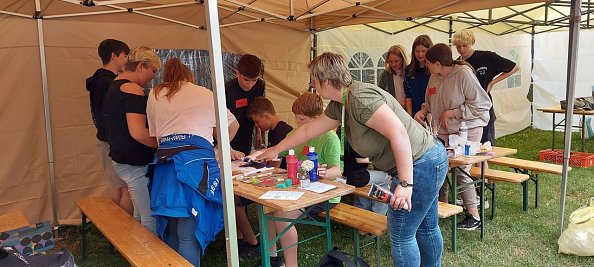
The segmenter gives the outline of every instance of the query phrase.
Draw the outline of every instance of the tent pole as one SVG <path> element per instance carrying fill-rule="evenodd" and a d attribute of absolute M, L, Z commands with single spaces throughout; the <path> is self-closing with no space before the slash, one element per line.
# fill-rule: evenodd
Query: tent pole
<path fill-rule="evenodd" d="M 569 157 L 571 146 L 572 114 L 573 115 L 576 72 L 579 34 L 581 18 L 580 5 L 582 1 L 572 0 L 571 4 L 569 36 L 568 66 L 567 67 L 567 78 L 566 101 L 567 105 L 565 115 L 564 149 L 563 154 L 563 161 L 560 204 L 559 219 L 559 223 L 558 227 L 559 231 L 559 235 L 561 235 L 563 231 L 563 226 L 567 181 Z"/>
<path fill-rule="evenodd" d="M 448 42 L 450 46 L 452 45 L 453 29 L 453 19 L 451 16 L 448 18 L 449 22 L 448 39 Z"/>
<path fill-rule="evenodd" d="M 217 137 L 219 149 L 221 171 L 224 215 L 225 221 L 225 229 L 227 260 L 227 266 L 239 267 L 239 260 L 237 238 L 235 210 L 233 188 L 232 169 L 231 165 L 230 146 L 228 127 L 226 101 L 224 84 L 222 54 L 217 4 L 217 0 L 207 0 L 205 11 L 209 46 L 210 74 L 212 78 L 212 89 L 213 89 L 216 108 L 217 132 Z"/>
<path fill-rule="evenodd" d="M 39 51 L 40 55 L 40 61 L 42 84 L 42 89 L 44 105 L 44 111 L 46 134 L 47 149 L 50 181 L 50 193 L 53 216 L 53 225 L 58 228 L 59 225 L 57 212 L 56 193 L 56 189 L 54 167 L 53 148 L 52 131 L 50 115 L 50 106 L 48 90 L 48 85 L 46 65 L 46 61 L 43 31 L 43 24 L 41 15 L 40 0 L 35 0 L 36 10 L 35 18 L 37 22 Z"/>

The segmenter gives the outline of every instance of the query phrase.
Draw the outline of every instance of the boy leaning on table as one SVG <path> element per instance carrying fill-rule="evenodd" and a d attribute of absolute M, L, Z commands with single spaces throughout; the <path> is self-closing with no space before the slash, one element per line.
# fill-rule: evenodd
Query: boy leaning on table
<path fill-rule="evenodd" d="M 314 146 L 318 155 L 318 174 L 321 179 L 334 179 L 341 175 L 340 156 L 340 141 L 337 135 L 334 131 L 330 131 L 325 134 L 314 138 L 303 144 L 294 148 L 296 154 L 300 160 L 305 160 L 309 146 Z M 322 99 L 318 94 L 312 93 L 304 93 L 295 100 L 292 106 L 292 111 L 295 115 L 296 123 L 299 127 L 310 122 L 322 114 L 323 110 L 323 104 Z M 289 245 L 297 243 L 298 239 L 297 229 L 293 225 L 280 239 L 281 244 L 285 249 L 283 253 L 286 266 L 297 266 L 297 246 L 286 248 Z M 276 222 L 269 222 L 269 240 L 272 241 L 278 233 L 288 226 L 288 222 L 274 221 Z M 283 261 L 276 254 L 277 246 L 273 243 L 270 249 L 272 266 L 282 266 Z M 290 218 L 294 219 L 301 215 L 301 211 L 295 211 L 285 212 L 277 211 L 273 212 L 273 216 L 278 217 Z M 316 205 L 310 212 L 310 216 L 315 216 L 324 210 L 324 203 Z M 339 197 L 329 200 L 331 208 L 341 201 Z M 287 150 L 279 154 L 279 157 L 284 157 L 289 154 Z"/>

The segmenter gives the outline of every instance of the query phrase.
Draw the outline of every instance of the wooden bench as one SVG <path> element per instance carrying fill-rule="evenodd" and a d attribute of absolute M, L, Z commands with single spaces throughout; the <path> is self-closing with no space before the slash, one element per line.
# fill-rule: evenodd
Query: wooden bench
<path fill-rule="evenodd" d="M 527 174 L 531 180 L 535 183 L 535 208 L 539 207 L 538 206 L 538 195 L 539 191 L 538 174 L 541 173 L 546 173 L 560 175 L 562 174 L 562 165 L 527 160 L 507 157 L 498 157 L 500 158 L 495 158 L 488 161 L 489 163 L 497 165 L 511 168 L 518 173 Z M 572 169 L 571 167 L 568 167 L 568 171 Z"/>
<path fill-rule="evenodd" d="M 452 204 L 442 202 L 438 202 L 438 217 L 441 219 L 452 217 L 452 237 L 451 235 L 452 243 L 452 250 L 455 254 L 457 246 L 457 228 L 456 223 L 457 225 L 456 215 L 463 212 L 463 208 L 459 206 Z M 368 193 L 371 187 L 370 185 L 363 187 L 356 187 L 354 194 L 355 196 L 362 197 L 377 201 L 377 199 L 368 196 Z"/>
<path fill-rule="evenodd" d="M 82 215 L 82 243 L 83 263 L 86 259 L 86 231 L 90 228 L 90 224 L 87 224 L 87 216 L 96 227 L 115 247 L 128 262 L 133 266 L 193 266 L 180 255 L 147 229 L 139 223 L 131 216 L 109 199 L 96 197 L 76 199 L 75 203 L 80 208 Z"/>
<path fill-rule="evenodd" d="M 361 257 L 361 248 L 375 243 L 376 249 L 376 263 L 378 267 L 382 265 L 380 260 L 381 248 L 380 237 L 387 234 L 387 216 L 353 206 L 343 203 L 339 203 L 330 210 L 330 219 L 347 226 L 353 229 L 354 247 L 354 256 Z M 364 237 L 362 241 L 359 234 L 359 231 L 368 233 L 372 236 Z M 322 212 L 319 216 L 326 216 L 326 212 Z"/>
<path fill-rule="evenodd" d="M 527 212 L 528 206 L 528 186 L 527 181 L 529 180 L 529 176 L 525 174 L 498 170 L 492 169 L 485 169 L 484 176 L 489 182 L 486 186 L 487 189 L 491 190 L 491 214 L 490 218 L 491 220 L 495 217 L 496 201 L 496 182 L 505 182 L 512 183 L 521 184 L 523 188 L 523 210 Z M 474 177 L 480 177 L 481 173 L 481 167 L 471 167 L 470 174 Z"/>
<path fill-rule="evenodd" d="M 0 215 L 0 232 L 3 232 L 23 227 L 30 225 L 30 223 L 21 211 L 14 211 L 12 212 L 11 212 Z"/>

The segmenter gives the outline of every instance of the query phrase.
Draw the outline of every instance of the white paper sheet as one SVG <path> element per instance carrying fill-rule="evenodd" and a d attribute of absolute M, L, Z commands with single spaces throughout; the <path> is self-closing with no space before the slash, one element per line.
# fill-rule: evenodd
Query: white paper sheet
<path fill-rule="evenodd" d="M 306 188 L 302 188 L 302 189 L 315 192 L 316 193 L 323 193 L 335 188 L 336 188 L 336 186 L 328 184 L 326 184 L 318 181 L 316 182 L 310 183 L 310 186 Z"/>
<path fill-rule="evenodd" d="M 284 200 L 297 200 L 306 192 L 290 191 L 268 191 L 258 198 L 260 199 L 265 199 Z"/>

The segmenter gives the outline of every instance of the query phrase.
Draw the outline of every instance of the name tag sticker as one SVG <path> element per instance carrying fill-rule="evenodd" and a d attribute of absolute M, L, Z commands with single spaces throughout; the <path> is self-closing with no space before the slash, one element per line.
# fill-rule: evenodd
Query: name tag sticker
<path fill-rule="evenodd" d="M 236 108 L 240 108 L 243 107 L 248 106 L 248 100 L 247 98 L 243 98 L 243 99 L 236 100 Z"/>
<path fill-rule="evenodd" d="M 428 91 L 429 96 L 431 96 L 435 94 L 436 92 L 436 87 L 431 87 L 427 89 Z"/>

